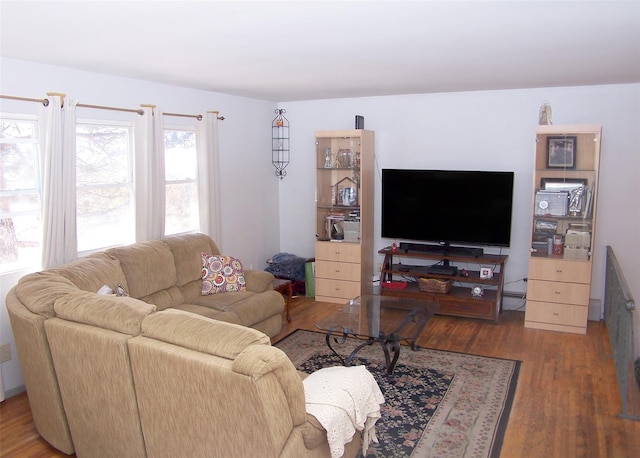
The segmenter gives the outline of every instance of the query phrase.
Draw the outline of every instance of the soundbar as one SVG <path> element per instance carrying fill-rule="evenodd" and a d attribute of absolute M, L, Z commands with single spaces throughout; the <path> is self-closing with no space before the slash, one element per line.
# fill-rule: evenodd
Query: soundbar
<path fill-rule="evenodd" d="M 459 247 L 447 245 L 421 244 L 417 243 L 400 242 L 399 249 L 409 253 L 411 251 L 416 252 L 420 252 L 436 254 L 466 255 L 477 257 L 481 256 L 485 253 L 482 248 Z"/>

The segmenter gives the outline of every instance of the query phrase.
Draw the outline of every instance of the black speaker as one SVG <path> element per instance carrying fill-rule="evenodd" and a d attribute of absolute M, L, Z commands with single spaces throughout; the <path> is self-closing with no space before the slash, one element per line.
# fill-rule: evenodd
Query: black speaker
<path fill-rule="evenodd" d="M 364 129 L 364 117 L 360 115 L 356 115 L 355 118 L 355 129 Z"/>

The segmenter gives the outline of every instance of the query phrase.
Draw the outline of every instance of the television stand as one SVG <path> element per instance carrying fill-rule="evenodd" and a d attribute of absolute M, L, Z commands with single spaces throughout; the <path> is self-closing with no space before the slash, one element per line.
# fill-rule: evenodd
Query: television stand
<path fill-rule="evenodd" d="M 380 294 L 401 297 L 424 299 L 436 302 L 440 307 L 437 314 L 488 320 L 498 323 L 501 308 L 504 279 L 504 266 L 508 259 L 507 255 L 482 254 L 476 255 L 471 252 L 441 253 L 411 249 L 406 252 L 401 243 L 400 249 L 393 251 L 390 246 L 378 251 L 384 258 L 380 279 L 381 283 Z M 452 282 L 452 287 L 448 293 L 425 292 L 420 290 L 417 283 L 417 278 L 432 278 Z M 465 268 L 458 268 L 454 276 L 447 272 L 438 273 L 425 264 L 424 268 L 415 265 L 418 260 L 436 260 L 448 267 L 456 263 L 462 264 Z M 393 281 L 394 277 L 407 281 L 406 289 L 392 289 L 383 287 L 384 282 Z M 493 272 L 492 278 L 480 278 L 480 267 L 490 267 Z M 472 288 L 479 286 L 484 290 L 479 298 L 472 295 Z"/>

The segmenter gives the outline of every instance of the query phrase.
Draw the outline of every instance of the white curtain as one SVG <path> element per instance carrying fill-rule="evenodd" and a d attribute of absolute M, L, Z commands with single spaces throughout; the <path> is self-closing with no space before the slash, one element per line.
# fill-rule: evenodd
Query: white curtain
<path fill-rule="evenodd" d="M 135 135 L 135 180 L 136 222 L 136 242 L 160 239 L 164 236 L 165 220 L 165 185 L 164 130 L 162 111 L 156 107 L 142 105 L 144 115 L 136 117 L 134 123 Z"/>
<path fill-rule="evenodd" d="M 197 143 L 199 198 L 200 224 L 200 231 L 210 236 L 220 248 L 222 244 L 221 234 L 220 199 L 220 184 L 218 138 L 218 112 L 208 112 L 204 120 L 198 123 L 196 134 Z"/>
<path fill-rule="evenodd" d="M 48 95 L 49 105 L 43 108 L 43 141 L 42 150 L 43 154 L 42 169 L 43 184 L 42 193 L 42 210 L 43 242 L 42 265 L 43 269 L 54 267 L 71 261 L 77 258 L 76 205 L 76 119 L 75 114 L 76 102 L 69 98 L 64 99 L 59 95 Z"/>

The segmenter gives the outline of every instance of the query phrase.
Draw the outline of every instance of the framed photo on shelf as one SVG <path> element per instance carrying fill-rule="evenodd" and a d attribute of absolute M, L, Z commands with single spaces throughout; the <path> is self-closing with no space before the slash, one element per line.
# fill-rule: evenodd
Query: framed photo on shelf
<path fill-rule="evenodd" d="M 577 136 L 549 136 L 547 139 L 547 168 L 575 169 L 576 146 Z"/>

